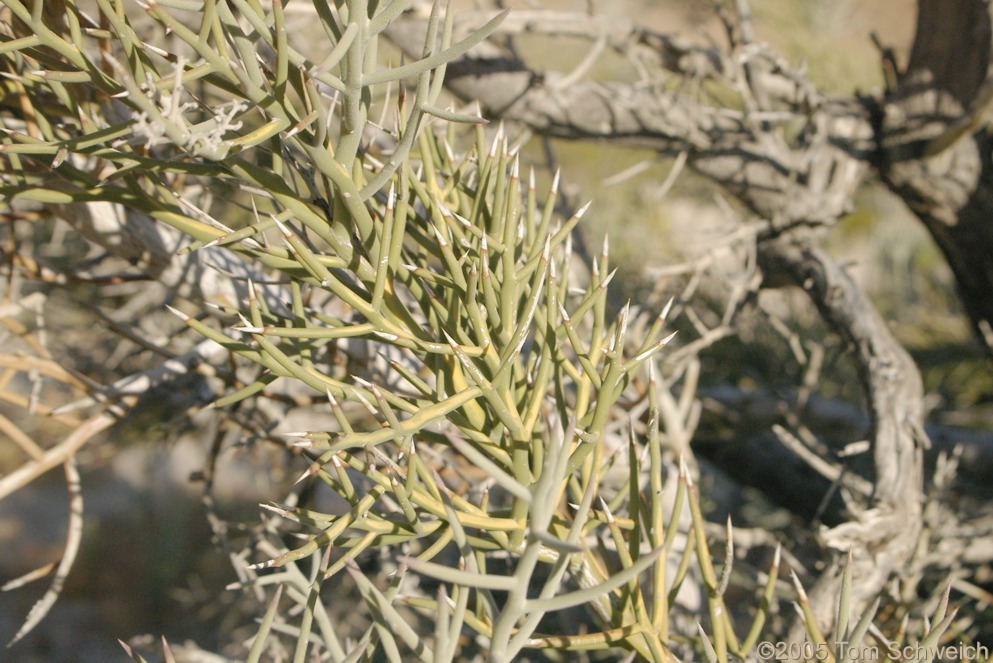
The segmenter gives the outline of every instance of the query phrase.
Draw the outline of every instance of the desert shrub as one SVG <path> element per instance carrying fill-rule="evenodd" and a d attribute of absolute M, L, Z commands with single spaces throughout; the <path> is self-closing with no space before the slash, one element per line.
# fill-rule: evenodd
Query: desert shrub
<path fill-rule="evenodd" d="M 266 399 L 288 408 L 303 386 L 331 421 L 316 430 L 253 432 L 290 450 L 283 460 L 303 473 L 287 497 L 263 505 L 273 517 L 255 531 L 245 559 L 238 555 L 240 588 L 267 595 L 267 605 L 246 655 L 248 660 L 394 660 L 515 659 L 526 649 L 630 652 L 647 660 L 674 661 L 673 648 L 718 661 L 749 656 L 762 634 L 778 578 L 778 554 L 758 590 L 752 615 L 724 605 L 733 559 L 729 527 L 724 562 L 715 565 L 691 471 L 681 459 L 693 422 L 694 372 L 662 375 L 656 358 L 672 337 L 661 313 L 630 306 L 609 317 L 606 294 L 612 273 L 607 249 L 577 278 L 570 237 L 584 210 L 564 219 L 555 212 L 557 183 L 540 190 L 502 130 L 486 132 L 481 117 L 441 106 L 445 65 L 491 33 L 502 14 L 453 44 L 451 17 L 434 8 L 421 59 L 393 66 L 381 64 L 379 36 L 409 3 L 315 2 L 311 12 L 330 44 L 323 54 L 307 53 L 292 42 L 283 3 L 171 1 L 144 5 L 150 23 L 139 23 L 120 2 L 97 0 L 97 19 L 74 4 L 4 2 L 9 18 L 0 50 L 5 78 L 1 190 L 12 213 L 47 206 L 104 247 L 169 281 L 186 302 L 171 310 L 203 338 L 185 366 L 228 362 L 227 392 L 212 404 L 222 417 Z M 699 586 L 703 599 L 693 615 L 677 600 L 683 584 Z M 854 630 L 864 635 L 871 613 Z"/>

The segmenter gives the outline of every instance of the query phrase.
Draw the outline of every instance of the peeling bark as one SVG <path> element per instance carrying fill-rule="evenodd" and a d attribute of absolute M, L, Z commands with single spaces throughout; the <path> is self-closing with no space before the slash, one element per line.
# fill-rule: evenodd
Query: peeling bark
<path fill-rule="evenodd" d="M 825 544 L 839 551 L 853 549 L 853 604 L 856 615 L 865 610 L 883 590 L 891 575 L 907 563 L 916 545 L 921 529 L 923 465 L 922 450 L 929 443 L 923 428 L 923 387 L 914 361 L 892 336 L 885 323 L 847 273 L 821 249 L 796 242 L 779 240 L 766 243 L 760 253 L 764 268 L 791 275 L 795 282 L 805 289 L 827 323 L 846 340 L 852 350 L 866 397 L 871 424 L 874 495 L 867 508 L 851 510 L 849 521 L 822 533 Z M 821 630 L 833 633 L 836 617 L 835 601 L 840 592 L 844 557 L 836 554 L 809 594 Z M 791 639 L 801 641 L 804 632 L 798 626 Z"/>

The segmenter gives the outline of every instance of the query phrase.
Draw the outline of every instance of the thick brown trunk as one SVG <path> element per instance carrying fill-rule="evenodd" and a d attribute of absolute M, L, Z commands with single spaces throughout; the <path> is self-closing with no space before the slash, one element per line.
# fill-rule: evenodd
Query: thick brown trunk
<path fill-rule="evenodd" d="M 988 351 L 993 353 L 993 197 L 993 173 L 991 169 L 993 142 L 985 128 L 985 111 L 993 99 L 989 85 L 983 86 L 989 64 L 991 27 L 989 8 L 983 0 L 921 0 L 919 4 L 919 24 L 909 63 L 892 95 L 885 101 L 881 121 L 881 174 L 888 185 L 925 224 L 953 270 L 963 306 Z"/>
<path fill-rule="evenodd" d="M 922 72 L 929 72 L 935 86 L 955 99 L 964 107 L 973 101 L 985 78 L 989 60 L 990 38 L 990 23 L 987 3 L 982 0 L 920 0 L 918 4 L 918 22 L 909 63 L 902 77 L 903 81 L 915 79 Z"/>
<path fill-rule="evenodd" d="M 893 165 L 884 179 L 894 192 L 902 198 L 926 226 L 945 257 L 954 274 L 962 305 L 988 352 L 993 352 L 991 326 L 993 322 L 993 173 L 990 162 L 993 154 L 990 136 L 985 133 L 966 139 L 948 155 L 941 155 L 930 160 Z M 953 165 L 955 172 L 936 172 L 929 162 L 943 159 Z"/>

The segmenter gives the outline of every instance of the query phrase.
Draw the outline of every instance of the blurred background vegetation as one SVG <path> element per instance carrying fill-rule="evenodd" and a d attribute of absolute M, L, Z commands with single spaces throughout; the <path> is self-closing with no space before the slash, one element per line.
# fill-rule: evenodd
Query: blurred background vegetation
<path fill-rule="evenodd" d="M 990 424 L 993 376 L 957 299 L 953 275 L 925 229 L 899 200 L 878 183 L 868 183 L 859 192 L 854 209 L 829 236 L 828 247 L 847 266 L 920 367 L 935 421 L 982 428 Z M 619 270 L 617 300 L 639 299 L 660 286 L 657 269 L 700 255 L 737 225 L 732 207 L 711 184 L 684 170 L 668 191 L 661 190 L 673 164 L 649 151 L 551 139 L 551 150 L 577 203 L 594 201 L 582 231 L 594 249 L 606 235 Z M 751 3 L 757 39 L 766 41 L 794 63 L 803 65 L 815 86 L 829 94 L 878 93 L 884 85 L 880 54 L 870 34 L 905 62 L 913 35 L 916 10 L 912 0 L 846 0 L 828 3 L 785 0 L 764 0 Z M 703 0 L 600 3 L 598 10 L 631 16 L 662 32 L 683 34 L 720 44 L 722 29 L 710 2 Z M 745 380 L 747 384 L 796 384 L 796 375 L 783 374 L 782 366 L 791 364 L 790 357 L 767 355 L 779 342 L 747 346 L 730 338 L 707 355 L 710 362 L 704 375 L 719 381 Z M 533 57 L 554 70 L 557 59 L 565 67 L 579 59 L 586 42 L 560 39 L 551 50 L 547 38 L 520 39 L 520 50 L 535 49 Z M 634 76 L 629 65 L 606 58 L 590 74 L 605 81 Z M 843 396 L 857 403 L 860 392 L 842 388 L 852 377 L 843 372 L 822 385 L 825 397 Z M 816 323 L 800 297 L 792 314 L 799 329 Z M 528 150 L 540 162 L 546 151 L 536 140 Z M 543 7 L 576 7 L 576 3 L 543 3 Z"/>

